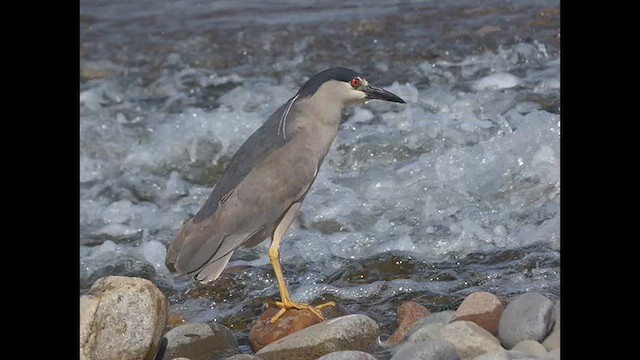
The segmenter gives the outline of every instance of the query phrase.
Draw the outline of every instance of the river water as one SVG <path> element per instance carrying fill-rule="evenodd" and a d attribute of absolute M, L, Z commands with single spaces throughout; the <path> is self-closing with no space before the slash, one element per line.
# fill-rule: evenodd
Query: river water
<path fill-rule="evenodd" d="M 84 293 L 98 277 L 109 275 L 141 276 L 152 280 L 169 296 L 171 312 L 193 322 L 218 321 L 234 330 L 243 351 L 247 353 L 248 324 L 262 312 L 262 304 L 279 295 L 267 254 L 268 243 L 236 252 L 227 270 L 213 286 L 195 286 L 189 279 L 175 278 L 164 265 L 166 248 L 184 222 L 200 208 L 230 157 L 248 136 L 313 74 L 326 68 L 345 65 L 361 72 L 368 81 L 394 92 L 407 101 L 406 106 L 374 101 L 350 110 L 297 219 L 282 242 L 281 255 L 285 276 L 295 300 L 316 303 L 334 299 L 353 312 L 367 314 L 381 324 L 383 339 L 394 331 L 396 307 L 403 301 L 414 300 L 434 311 L 456 308 L 467 294 L 480 290 L 492 292 L 505 301 L 525 291 L 536 291 L 556 300 L 560 295 L 560 42 L 559 1 L 273 1 L 200 1 L 192 0 L 80 1 L 80 293 Z"/>

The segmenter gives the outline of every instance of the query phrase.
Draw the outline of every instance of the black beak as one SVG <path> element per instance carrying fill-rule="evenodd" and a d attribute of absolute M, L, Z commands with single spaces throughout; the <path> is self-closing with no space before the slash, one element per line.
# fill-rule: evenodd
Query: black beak
<path fill-rule="evenodd" d="M 367 95 L 367 99 L 377 99 L 394 102 L 401 103 L 405 103 L 405 101 L 396 95 L 390 92 L 372 85 L 367 85 L 362 91 Z"/>

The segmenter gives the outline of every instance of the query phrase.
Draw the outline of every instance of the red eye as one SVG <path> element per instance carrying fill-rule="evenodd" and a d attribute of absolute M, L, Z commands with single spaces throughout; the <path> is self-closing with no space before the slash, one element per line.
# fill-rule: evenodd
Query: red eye
<path fill-rule="evenodd" d="M 354 78 L 350 81 L 350 85 L 354 88 L 358 88 L 360 85 L 361 84 L 360 79 L 356 78 Z"/>

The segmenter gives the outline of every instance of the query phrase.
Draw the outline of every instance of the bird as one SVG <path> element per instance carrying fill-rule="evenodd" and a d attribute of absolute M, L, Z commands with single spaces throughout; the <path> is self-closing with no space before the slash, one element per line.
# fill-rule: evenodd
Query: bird
<path fill-rule="evenodd" d="M 307 309 L 323 321 L 322 309 L 336 304 L 332 302 L 314 306 L 293 301 L 285 282 L 279 260 L 279 246 L 286 232 L 293 222 L 318 173 L 321 165 L 337 135 L 345 108 L 375 99 L 404 104 L 404 100 L 392 93 L 369 83 L 362 75 L 351 69 L 343 67 L 334 67 L 320 72 L 310 77 L 295 94 L 275 111 L 239 148 L 228 163 L 224 172 L 214 186 L 210 195 L 196 214 L 185 223 L 167 250 L 166 261 L 180 274 L 192 276 L 198 283 L 210 283 L 220 276 L 235 250 L 241 246 L 254 247 L 270 236 L 271 240 L 268 255 L 276 277 L 281 301 L 274 304 L 281 309 L 269 320 L 274 323 L 289 309 Z"/>

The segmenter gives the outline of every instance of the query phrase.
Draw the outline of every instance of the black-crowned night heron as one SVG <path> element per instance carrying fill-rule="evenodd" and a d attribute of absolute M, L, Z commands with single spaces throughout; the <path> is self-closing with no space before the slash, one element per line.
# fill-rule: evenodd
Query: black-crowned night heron
<path fill-rule="evenodd" d="M 288 309 L 308 309 L 324 321 L 320 309 L 336 304 L 332 302 L 316 306 L 293 302 L 284 281 L 279 261 L 279 244 L 299 210 L 337 133 L 345 107 L 373 99 L 404 103 L 402 99 L 387 91 L 369 84 L 360 74 L 350 69 L 338 67 L 323 71 L 311 77 L 295 95 L 270 116 L 268 120 L 248 138 L 231 159 L 224 173 L 214 186 L 212 193 L 197 214 L 185 224 L 168 249 L 167 260 L 179 273 L 192 275 L 198 282 L 212 282 L 221 274 L 235 250 L 240 246 L 255 246 L 271 235 L 272 240 L 269 251 L 269 258 L 275 273 L 282 301 L 274 303 L 282 309 L 270 320 L 274 322 Z"/>

